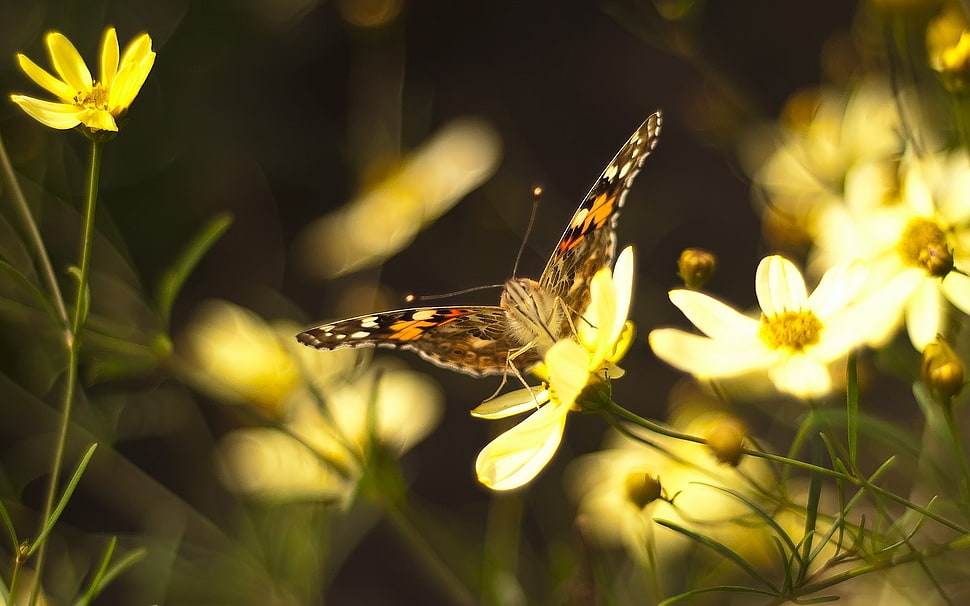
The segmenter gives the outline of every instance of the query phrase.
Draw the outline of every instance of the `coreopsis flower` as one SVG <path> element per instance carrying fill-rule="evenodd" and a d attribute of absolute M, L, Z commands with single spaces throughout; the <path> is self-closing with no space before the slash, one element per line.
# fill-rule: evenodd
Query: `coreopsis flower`
<path fill-rule="evenodd" d="M 223 481 L 232 489 L 264 500 L 287 501 L 304 499 L 342 501 L 350 497 L 364 470 L 362 463 L 374 443 L 395 456 L 402 455 L 427 436 L 439 422 L 442 414 L 442 394 L 437 385 L 426 375 L 401 368 L 387 361 L 377 361 L 353 379 L 335 381 L 324 388 L 322 404 L 308 392 L 293 402 L 282 428 L 249 428 L 231 432 L 220 441 L 217 460 Z"/>
<path fill-rule="evenodd" d="M 868 193 L 872 188 L 871 180 L 860 174 L 858 183 L 847 185 L 845 204 L 830 206 L 820 213 L 812 263 L 815 267 L 825 267 L 853 258 L 863 259 L 871 272 L 871 286 L 893 285 L 887 303 L 895 301 L 905 313 L 906 328 L 914 347 L 921 350 L 944 330 L 950 303 L 965 313 L 970 313 L 970 278 L 964 272 L 970 269 L 970 155 L 960 150 L 922 156 L 909 155 L 899 165 L 899 189 L 892 203 L 874 201 Z"/>
<path fill-rule="evenodd" d="M 637 428 L 630 430 L 656 446 L 650 447 L 624 436 L 612 435 L 603 450 L 578 458 L 567 467 L 566 482 L 569 493 L 578 504 L 578 521 L 585 535 L 604 545 L 625 547 L 638 561 L 674 565 L 692 544 L 691 539 L 655 523 L 653 519 L 665 519 L 712 537 L 748 557 L 767 557 L 770 545 L 768 533 L 760 531 L 757 525 L 736 523 L 753 520 L 753 514 L 745 504 L 715 487 L 729 488 L 757 500 L 748 482 L 752 480 L 768 486 L 769 471 L 763 460 L 746 457 L 737 467 L 721 464 L 708 448 L 701 444 L 674 439 Z M 705 411 L 691 418 L 675 421 L 674 428 L 689 434 L 704 436 L 723 423 L 738 423 L 731 416 L 719 411 Z M 652 549 L 655 559 L 649 557 Z"/>
<path fill-rule="evenodd" d="M 51 63 L 57 76 L 43 69 L 23 54 L 16 55 L 19 65 L 34 82 L 57 97 L 59 101 L 48 101 L 18 94 L 11 95 L 11 100 L 18 104 L 26 113 L 46 126 L 57 129 L 69 129 L 82 124 L 92 132 L 118 130 L 118 119 L 124 115 L 139 92 L 153 66 L 155 54 L 151 49 L 151 38 L 146 32 L 136 36 L 120 54 L 115 28 L 109 27 L 105 31 L 102 41 L 100 57 L 100 79 L 96 80 L 73 44 L 63 35 L 54 31 L 48 33 L 45 40 Z"/>
<path fill-rule="evenodd" d="M 895 167 L 894 162 L 904 146 L 898 113 L 899 100 L 887 84 L 878 80 L 867 80 L 848 92 L 838 89 L 823 89 L 794 96 L 788 103 L 779 128 L 772 132 L 770 140 L 760 136 L 749 141 L 750 159 L 745 162 L 752 177 L 753 193 L 763 207 L 763 219 L 773 235 L 782 239 L 812 238 L 817 232 L 816 219 L 818 212 L 831 204 L 841 204 L 845 185 L 851 182 L 853 173 L 860 170 L 881 170 L 891 177 Z M 755 152 L 765 147 L 771 150 L 766 154 Z"/>
<path fill-rule="evenodd" d="M 620 253 L 612 273 L 609 268 L 601 269 L 591 280 L 591 300 L 577 329 L 577 338 L 560 340 L 549 349 L 538 372 L 545 380 L 544 386 L 515 391 L 486 402 L 472 411 L 473 416 L 489 419 L 503 418 L 533 410 L 527 418 L 492 441 L 481 451 L 476 461 L 476 470 L 479 481 L 493 490 L 507 490 L 520 487 L 532 480 L 553 457 L 561 441 L 568 412 L 595 407 L 607 386 L 604 380 L 621 376 L 623 372 L 616 365 L 628 348 L 633 336 L 632 324 L 627 322 L 633 282 L 633 250 L 629 246 Z"/>
<path fill-rule="evenodd" d="M 828 365 L 869 340 L 893 319 L 892 303 L 881 299 L 881 292 L 856 302 L 866 275 L 864 267 L 858 262 L 842 264 L 826 272 L 815 291 L 809 296 L 801 273 L 791 262 L 781 256 L 768 256 L 760 262 L 756 275 L 756 292 L 761 311 L 759 318 L 749 317 L 713 297 L 696 291 L 674 290 L 669 293 L 670 299 L 706 337 L 674 329 L 660 329 L 650 332 L 649 341 L 656 355 L 668 363 L 701 379 L 727 378 L 765 370 L 777 389 L 802 398 L 821 397 L 833 388 Z"/>

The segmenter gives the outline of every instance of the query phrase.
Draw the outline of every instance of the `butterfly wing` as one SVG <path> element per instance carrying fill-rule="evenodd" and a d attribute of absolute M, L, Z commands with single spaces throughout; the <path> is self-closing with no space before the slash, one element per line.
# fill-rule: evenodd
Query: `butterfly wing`
<path fill-rule="evenodd" d="M 589 283 L 598 270 L 612 264 L 616 243 L 615 228 L 619 213 L 628 191 L 644 160 L 656 146 L 662 123 L 662 113 L 656 112 L 650 116 L 633 134 L 603 171 L 573 216 L 540 277 L 539 284 L 543 292 L 555 293 L 572 313 L 581 314 L 587 306 L 590 298 Z"/>
<path fill-rule="evenodd" d="M 515 347 L 508 341 L 506 312 L 499 306 L 468 306 L 464 307 L 427 307 L 382 312 L 343 320 L 309 329 L 297 335 L 297 339 L 303 344 L 319 349 L 328 350 L 352 347 L 388 347 L 414 351 L 427 360 L 441 367 L 476 376 L 503 374 L 506 370 L 510 352 Z M 515 365 L 525 368 L 539 360 L 535 353 L 527 351 L 516 354 Z"/>

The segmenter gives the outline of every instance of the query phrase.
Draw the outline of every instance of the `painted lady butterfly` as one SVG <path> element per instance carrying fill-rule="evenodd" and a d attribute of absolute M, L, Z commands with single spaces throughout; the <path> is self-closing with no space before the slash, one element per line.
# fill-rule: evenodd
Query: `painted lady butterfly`
<path fill-rule="evenodd" d="M 557 340 L 571 333 L 590 300 L 590 281 L 598 270 L 612 264 L 615 251 L 615 227 L 620 209 L 628 191 L 644 160 L 656 146 L 662 123 L 661 112 L 650 116 L 633 134 L 607 166 L 573 216 L 538 281 L 524 278 L 511 278 L 506 283 L 498 306 L 459 306 L 414 308 L 374 313 L 314 327 L 296 336 L 305 345 L 325 350 L 352 347 L 379 346 L 413 350 L 426 359 L 442 367 L 477 376 L 505 374 L 512 363 L 521 371 L 533 366 Z"/>

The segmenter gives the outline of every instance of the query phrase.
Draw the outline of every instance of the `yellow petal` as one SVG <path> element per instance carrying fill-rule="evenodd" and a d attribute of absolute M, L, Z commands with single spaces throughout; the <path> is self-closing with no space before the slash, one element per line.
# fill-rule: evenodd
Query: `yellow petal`
<path fill-rule="evenodd" d="M 650 332 L 648 339 L 655 354 L 670 365 L 701 378 L 709 378 L 730 377 L 765 368 L 777 357 L 777 353 L 756 339 L 742 342 L 715 340 L 673 329 L 660 329 Z"/>
<path fill-rule="evenodd" d="M 100 82 L 103 87 L 110 89 L 118 70 L 119 62 L 119 46 L 116 31 L 114 27 L 109 27 L 105 30 L 102 41 L 100 60 Z"/>
<path fill-rule="evenodd" d="M 805 354 L 794 354 L 783 358 L 769 369 L 769 376 L 778 389 L 801 398 L 814 398 L 823 396 L 830 392 L 832 388 L 831 378 L 828 369 L 825 365 Z"/>
<path fill-rule="evenodd" d="M 480 482 L 493 490 L 510 490 L 523 486 L 534 478 L 552 458 L 560 444 L 568 410 L 568 406 L 548 404 L 532 414 L 519 424 L 497 437 L 482 450 L 476 460 L 476 473 Z"/>
<path fill-rule="evenodd" d="M 34 82 L 46 90 L 50 92 L 66 103 L 72 103 L 77 91 L 67 84 L 58 79 L 37 65 L 31 60 L 23 54 L 17 54 L 17 59 L 20 67 Z"/>
<path fill-rule="evenodd" d="M 920 352 L 941 333 L 945 318 L 946 311 L 944 299 L 940 291 L 939 280 L 931 277 L 924 277 L 912 293 L 905 309 L 906 325 L 912 344 Z"/>
<path fill-rule="evenodd" d="M 88 108 L 78 111 L 77 116 L 81 123 L 93 130 L 98 130 L 117 131 L 118 127 L 111 113 L 105 110 Z"/>
<path fill-rule="evenodd" d="M 139 93 L 153 66 L 156 54 L 152 52 L 136 61 L 122 61 L 121 67 L 109 91 L 109 108 L 116 113 L 129 107 Z"/>
<path fill-rule="evenodd" d="M 59 32 L 49 32 L 46 38 L 48 49 L 53 67 L 62 80 L 77 91 L 88 92 L 92 90 L 92 76 L 81 56 L 71 42 Z"/>
<path fill-rule="evenodd" d="M 469 413 L 473 416 L 486 419 L 499 419 L 534 410 L 549 400 L 549 394 L 544 386 L 535 386 L 528 389 L 523 389 L 510 392 L 484 402 Z"/>
<path fill-rule="evenodd" d="M 678 289 L 670 291 L 668 295 L 672 303 L 703 333 L 713 338 L 731 340 L 749 340 L 757 337 L 760 326 L 760 322 L 743 314 L 722 302 L 706 294 L 691 290 Z"/>
<path fill-rule="evenodd" d="M 29 115 L 36 120 L 49 127 L 61 130 L 73 128 L 81 122 L 78 116 L 79 110 L 76 106 L 40 100 L 21 95 L 11 95 L 11 100 L 16 103 Z"/>
<path fill-rule="evenodd" d="M 756 273 L 756 293 L 761 308 L 766 316 L 771 317 L 786 311 L 798 311 L 804 308 L 807 301 L 807 291 L 802 275 L 792 262 L 778 255 L 773 255 L 763 259 L 759 264 Z"/>
<path fill-rule="evenodd" d="M 548 367 L 550 375 L 550 389 L 556 400 L 567 407 L 572 405 L 588 381 L 590 371 L 596 370 L 602 361 L 597 362 L 596 367 L 590 368 L 591 361 L 584 347 L 572 339 L 559 340 L 550 348 L 545 357 L 545 361 Z"/>

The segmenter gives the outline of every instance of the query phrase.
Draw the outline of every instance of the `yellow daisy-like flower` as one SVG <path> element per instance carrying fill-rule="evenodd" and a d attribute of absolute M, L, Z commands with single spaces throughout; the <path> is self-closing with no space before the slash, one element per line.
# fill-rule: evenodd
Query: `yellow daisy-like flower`
<path fill-rule="evenodd" d="M 815 291 L 809 296 L 802 274 L 791 262 L 781 256 L 768 256 L 760 262 L 756 276 L 756 293 L 762 311 L 759 318 L 752 318 L 703 293 L 687 290 L 674 290 L 669 293 L 670 299 L 705 336 L 696 335 L 675 329 L 661 329 L 650 332 L 649 341 L 656 355 L 668 363 L 701 379 L 727 378 L 765 369 L 777 389 L 802 398 L 820 397 L 833 389 L 828 365 L 868 341 L 893 320 L 893 302 L 885 300 L 886 293 L 880 291 L 856 302 L 867 272 L 859 262 L 842 264 L 826 272 Z"/>
<path fill-rule="evenodd" d="M 37 84 L 58 98 L 58 102 L 47 101 L 13 93 L 11 100 L 18 104 L 26 113 L 46 126 L 57 129 L 70 129 L 82 124 L 93 132 L 118 130 L 117 119 L 125 113 L 139 92 L 154 64 L 155 54 L 151 49 L 152 40 L 146 32 L 135 37 L 121 55 L 115 27 L 105 29 L 100 52 L 100 80 L 94 80 L 84 60 L 70 41 L 58 32 L 49 32 L 45 40 L 56 77 L 40 67 L 23 54 L 17 54 L 18 63 L 25 73 Z"/>
<path fill-rule="evenodd" d="M 869 199 L 865 180 L 848 190 L 844 205 L 831 206 L 820 214 L 813 261 L 815 267 L 827 267 L 854 257 L 864 260 L 871 273 L 869 283 L 877 287 L 890 284 L 892 292 L 889 300 L 897 302 L 896 312 L 904 311 L 907 329 L 914 348 L 921 350 L 944 330 L 948 308 L 947 301 L 965 313 L 970 314 L 970 280 L 964 272 L 970 268 L 970 156 L 961 150 L 949 153 L 929 154 L 923 157 L 907 156 L 899 167 L 900 186 L 897 200 L 892 204 L 878 204 Z"/>
<path fill-rule="evenodd" d="M 603 383 L 604 378 L 617 378 L 623 371 L 614 365 L 625 353 L 632 339 L 632 324 L 627 321 L 633 282 L 633 250 L 629 246 L 619 255 L 613 273 L 607 267 L 599 271 L 591 281 L 591 301 L 577 330 L 577 340 L 567 339 L 555 343 L 546 354 L 543 367 L 537 371 L 547 382 L 544 386 L 515 391 L 484 403 L 472 411 L 473 416 L 489 419 L 503 418 L 531 410 L 535 410 L 525 420 L 497 437 L 481 451 L 476 461 L 476 471 L 479 481 L 493 490 L 508 490 L 520 487 L 532 480 L 552 458 L 560 444 L 568 412 L 583 408 L 585 400 L 581 397 L 587 389 Z"/>

